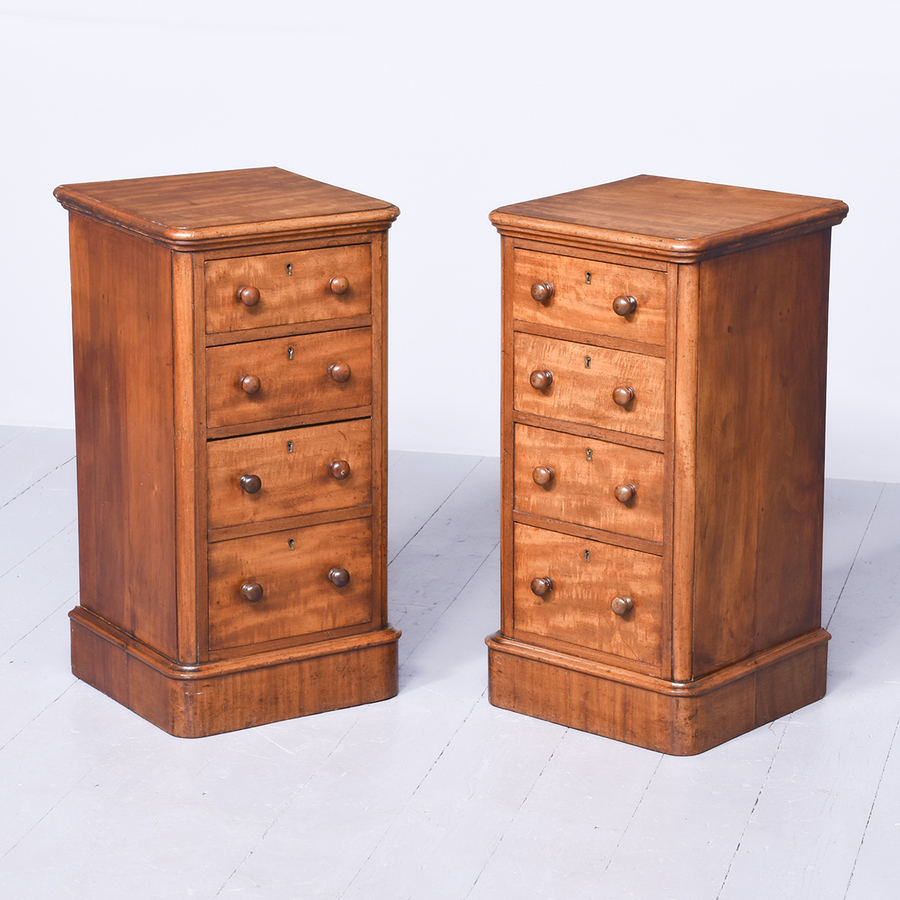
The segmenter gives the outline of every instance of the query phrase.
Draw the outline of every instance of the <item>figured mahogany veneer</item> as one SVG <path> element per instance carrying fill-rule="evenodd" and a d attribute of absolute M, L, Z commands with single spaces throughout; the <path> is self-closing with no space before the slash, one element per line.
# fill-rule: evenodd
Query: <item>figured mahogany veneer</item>
<path fill-rule="evenodd" d="M 393 205 L 273 168 L 61 186 L 54 194 L 70 212 L 81 588 L 80 605 L 70 613 L 74 673 L 175 736 L 197 737 L 394 696 L 397 690 L 397 632 L 386 621 L 386 232 L 399 212 Z"/>
<path fill-rule="evenodd" d="M 497 209 L 490 217 L 503 237 L 503 487 L 501 631 L 487 639 L 492 704 L 672 754 L 696 754 L 824 696 L 828 634 L 821 627 L 822 520 L 828 279 L 831 230 L 848 212 L 840 201 L 645 176 Z"/>

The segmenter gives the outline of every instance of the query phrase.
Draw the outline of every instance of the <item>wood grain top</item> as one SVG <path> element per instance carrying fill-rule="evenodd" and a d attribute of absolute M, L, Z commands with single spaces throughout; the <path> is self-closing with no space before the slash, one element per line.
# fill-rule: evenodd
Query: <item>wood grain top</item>
<path fill-rule="evenodd" d="M 501 234 L 558 238 L 573 237 L 602 248 L 624 250 L 630 247 L 661 258 L 689 261 L 793 234 L 839 224 L 849 210 L 846 204 L 836 200 L 644 175 L 628 179 L 498 208 L 489 216 Z"/>
<path fill-rule="evenodd" d="M 273 167 L 262 168 L 63 185 L 54 190 L 55 197 L 68 209 L 88 215 L 178 247 L 194 249 L 237 242 L 252 237 L 284 236 L 385 229 L 400 213 L 392 204 Z"/>

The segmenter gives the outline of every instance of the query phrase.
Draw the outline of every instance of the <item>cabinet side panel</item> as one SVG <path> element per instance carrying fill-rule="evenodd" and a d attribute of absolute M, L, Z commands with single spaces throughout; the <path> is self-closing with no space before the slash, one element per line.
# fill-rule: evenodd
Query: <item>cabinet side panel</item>
<path fill-rule="evenodd" d="M 694 626 L 694 678 L 820 626 L 828 271 L 830 234 L 827 230 L 702 263 L 699 290 L 698 401 L 697 427 Z"/>
<path fill-rule="evenodd" d="M 388 432 L 387 428 L 388 296 L 388 236 L 386 231 L 373 236 L 371 245 L 372 299 L 372 403 L 373 409 L 372 432 L 372 515 L 373 537 L 372 583 L 373 597 L 372 622 L 375 627 L 387 627 L 389 617 L 387 591 L 387 503 L 388 489 L 387 452 Z"/>
<path fill-rule="evenodd" d="M 74 213 L 70 218 L 81 594 L 81 604 L 134 637 L 171 657 L 176 654 L 175 589 L 174 433 L 173 414 L 173 349 L 170 258 L 163 248 Z"/>

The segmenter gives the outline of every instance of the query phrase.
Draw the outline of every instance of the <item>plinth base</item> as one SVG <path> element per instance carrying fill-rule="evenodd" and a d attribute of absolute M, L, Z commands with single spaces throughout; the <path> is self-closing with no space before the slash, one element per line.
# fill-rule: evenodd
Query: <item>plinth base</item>
<path fill-rule="evenodd" d="M 72 670 L 76 676 L 172 735 L 183 737 L 200 737 L 331 710 L 369 703 L 395 696 L 398 690 L 397 641 L 401 633 L 389 627 L 381 631 L 192 666 L 180 666 L 81 607 L 71 610 Z"/>
<path fill-rule="evenodd" d="M 667 681 L 530 645 L 495 634 L 485 639 L 489 649 L 489 700 L 495 706 L 672 755 L 695 755 L 822 698 L 825 692 L 828 632 L 818 629 L 690 683 L 679 683 Z"/>

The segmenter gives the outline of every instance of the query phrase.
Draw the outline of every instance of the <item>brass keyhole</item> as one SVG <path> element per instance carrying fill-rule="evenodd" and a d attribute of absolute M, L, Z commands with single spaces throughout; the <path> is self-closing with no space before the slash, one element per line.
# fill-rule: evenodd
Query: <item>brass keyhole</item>
<path fill-rule="evenodd" d="M 586 284 L 591 284 L 591 272 L 587 271 L 585 274 Z"/>
<path fill-rule="evenodd" d="M 286 272 L 289 277 L 290 275 L 291 277 L 293 268 L 291 263 L 286 264 Z"/>
<path fill-rule="evenodd" d="M 288 542 L 289 550 L 293 551 L 295 548 L 295 540 L 293 539 L 289 539 Z"/>
<path fill-rule="evenodd" d="M 587 461 L 592 461 L 592 449 L 588 448 L 586 450 L 586 457 Z"/>
<path fill-rule="evenodd" d="M 587 549 L 584 552 L 584 558 L 586 562 L 590 562 L 590 551 L 591 550 Z"/>
<path fill-rule="evenodd" d="M 591 357 L 589 356 L 585 356 L 585 368 L 589 370 L 591 363 Z"/>
<path fill-rule="evenodd" d="M 289 453 L 293 453 L 294 447 L 294 443 L 291 439 L 287 443 L 287 452 Z"/>
<path fill-rule="evenodd" d="M 293 360 L 294 356 L 294 348 L 292 347 L 288 347 L 287 354 L 288 360 Z"/>

